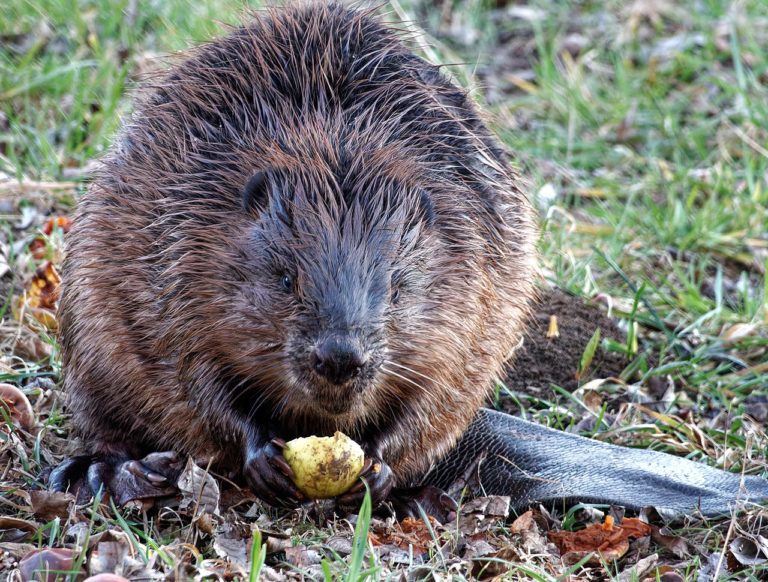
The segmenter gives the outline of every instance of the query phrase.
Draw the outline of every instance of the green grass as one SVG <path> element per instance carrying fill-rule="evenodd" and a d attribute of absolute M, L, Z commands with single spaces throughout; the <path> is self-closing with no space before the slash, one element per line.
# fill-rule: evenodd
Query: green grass
<path fill-rule="evenodd" d="M 457 0 L 444 4 L 392 2 L 392 13 L 425 28 L 433 59 L 458 64 L 448 68 L 489 111 L 492 126 L 531 180 L 531 190 L 541 209 L 543 230 L 540 245 L 545 280 L 580 296 L 609 298 L 614 315 L 622 317 L 638 341 L 611 345 L 614 350 L 637 350 L 620 383 L 602 386 L 606 395 L 622 395 L 632 383 L 642 390 L 658 379 L 673 382 L 676 396 L 667 418 L 685 413 L 685 422 L 665 422 L 632 408 L 606 438 L 620 443 L 654 447 L 729 468 L 765 473 L 768 444 L 764 431 L 748 418 L 757 399 L 768 397 L 768 53 L 768 5 L 760 0 L 656 3 L 671 10 L 634 15 L 625 2 L 535 0 L 524 18 L 484 0 Z M 50 184 L 24 191 L 0 190 L 0 195 L 45 211 L 69 212 L 78 188 L 68 184 L 55 191 L 50 183 L 79 182 L 88 163 L 106 149 L 130 105 L 130 94 L 140 79 L 163 65 L 167 55 L 216 35 L 245 10 L 240 2 L 21 0 L 4 8 L 0 29 L 0 176 Z M 33 381 L 60 374 L 54 339 L 27 331 L 18 332 L 25 341 L 37 336 L 54 348 L 37 361 L 19 347 L 10 307 L 38 263 L 15 255 L 14 242 L 34 232 L 13 230 L 18 208 L 0 211 L 0 243 L 7 245 L 12 274 L 0 279 L 3 358 L 0 379 L 23 385 L 26 392 L 39 398 L 46 391 Z M 20 484 L 27 486 L 50 460 L 50 441 L 60 454 L 67 423 L 56 404 L 46 417 L 46 431 L 28 455 L 18 455 Z M 561 393 L 552 401 L 516 395 L 527 417 L 562 429 L 574 425 L 588 408 L 575 397 Z M 325 562 L 326 573 L 356 579 L 383 576 L 380 563 L 363 564 L 364 543 L 359 534 L 353 561 Z M 157 525 L 112 513 L 93 522 L 122 528 L 135 543 L 161 542 Z M 721 549 L 728 523 L 683 532 L 712 551 Z M 523 578 L 558 579 L 542 561 L 509 572 Z M 503 68 L 503 50 L 518 41 L 523 46 L 514 53 L 531 74 Z M 737 324 L 754 326 L 749 335 L 727 343 L 723 334 Z M 583 35 L 581 50 L 572 55 L 562 50 L 564 40 L 575 33 Z M 59 522 L 50 522 L 46 534 L 59 543 L 64 539 Z M 707 566 L 705 556 L 690 561 L 688 576 Z M 263 567 L 254 544 L 254 573 Z M 708 439 L 706 446 L 696 440 L 693 427 Z M 727 428 L 711 419 L 728 414 Z M 535 194 L 548 190 L 557 193 L 553 200 Z M 602 408 L 597 426 L 609 426 Z M 1 434 L 5 445 L 18 437 Z M 591 347 L 583 357 L 588 370 Z M 754 577 L 768 572 L 758 565 Z"/>
<path fill-rule="evenodd" d="M 22 0 L 9 4 L 0 23 L 0 33 L 6 40 L 6 50 L 0 51 L 0 109 L 5 117 L 5 126 L 0 133 L 0 140 L 5 146 L 0 162 L 0 171 L 16 176 L 60 178 L 65 169 L 80 167 L 107 147 L 129 102 L 126 98 L 138 77 L 157 66 L 158 60 L 221 33 L 227 23 L 235 23 L 244 12 L 246 4 L 180 1 L 154 2 L 50 0 L 39 2 Z"/>

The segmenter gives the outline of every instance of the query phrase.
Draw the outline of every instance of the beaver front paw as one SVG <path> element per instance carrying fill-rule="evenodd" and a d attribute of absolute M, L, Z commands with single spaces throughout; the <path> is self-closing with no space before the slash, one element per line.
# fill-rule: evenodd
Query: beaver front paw
<path fill-rule="evenodd" d="M 49 488 L 55 491 L 68 491 L 76 495 L 78 502 L 84 503 L 99 493 L 109 493 L 117 505 L 123 505 L 129 501 L 165 497 L 177 493 L 176 483 L 183 468 L 183 462 L 177 454 L 169 451 L 152 453 L 139 460 L 135 459 L 127 459 L 122 455 L 111 455 L 107 457 L 85 455 L 67 458 L 52 471 L 48 480 Z"/>
<path fill-rule="evenodd" d="M 246 459 L 243 473 L 250 488 L 260 499 L 273 506 L 292 508 L 296 507 L 306 498 L 292 482 L 293 471 L 283 456 L 282 450 L 285 446 L 285 441 L 277 437 L 265 442 L 254 442 L 247 447 Z"/>
<path fill-rule="evenodd" d="M 395 483 L 395 476 L 389 466 L 378 456 L 366 458 L 366 462 L 360 476 L 360 480 L 345 493 L 336 498 L 336 506 L 339 513 L 348 514 L 358 512 L 366 492 L 366 483 L 371 495 L 372 507 L 376 508 L 388 497 Z"/>

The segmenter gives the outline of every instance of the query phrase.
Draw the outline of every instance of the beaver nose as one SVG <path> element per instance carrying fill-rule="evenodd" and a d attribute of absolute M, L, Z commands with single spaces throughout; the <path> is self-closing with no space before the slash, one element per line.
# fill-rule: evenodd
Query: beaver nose
<path fill-rule="evenodd" d="M 347 337 L 337 335 L 333 335 L 319 341 L 311 356 L 311 365 L 315 372 L 335 384 L 342 384 L 358 375 L 368 360 L 368 356 L 357 341 Z"/>

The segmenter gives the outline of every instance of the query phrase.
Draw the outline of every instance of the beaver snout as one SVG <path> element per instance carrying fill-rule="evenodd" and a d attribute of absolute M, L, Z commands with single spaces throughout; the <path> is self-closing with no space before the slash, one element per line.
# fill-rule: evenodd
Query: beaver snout
<path fill-rule="evenodd" d="M 363 348 L 360 342 L 346 334 L 340 333 L 334 333 L 319 340 L 310 356 L 310 366 L 313 371 L 333 384 L 340 385 L 358 376 L 363 368 L 369 361 L 369 355 Z"/>

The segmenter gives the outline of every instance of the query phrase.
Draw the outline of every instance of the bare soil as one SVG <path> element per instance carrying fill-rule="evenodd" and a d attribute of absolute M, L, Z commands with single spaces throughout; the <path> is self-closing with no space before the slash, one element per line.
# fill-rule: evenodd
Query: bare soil
<path fill-rule="evenodd" d="M 541 397 L 550 397 L 553 393 L 552 387 L 557 386 L 570 391 L 576 389 L 580 382 L 577 375 L 581 358 L 590 339 L 599 327 L 601 338 L 610 338 L 623 344 L 626 340 L 625 334 L 618 326 L 615 320 L 606 315 L 600 308 L 579 297 L 571 296 L 558 288 L 544 294 L 536 307 L 523 345 L 517 352 L 513 365 L 504 382 L 510 390 L 522 392 Z M 623 354 L 606 351 L 601 345 L 594 356 L 585 378 L 581 378 L 581 383 L 592 378 L 618 377 L 628 363 Z M 555 338 L 546 337 L 552 316 L 556 318 L 559 336 Z"/>

